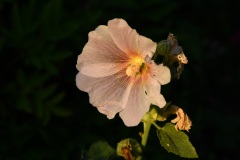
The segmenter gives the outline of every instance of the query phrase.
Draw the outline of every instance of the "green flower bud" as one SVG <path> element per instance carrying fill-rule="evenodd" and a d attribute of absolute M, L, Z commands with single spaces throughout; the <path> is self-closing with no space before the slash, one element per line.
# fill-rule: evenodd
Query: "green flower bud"
<path fill-rule="evenodd" d="M 160 41 L 157 45 L 156 54 L 161 55 L 166 55 L 170 53 L 171 49 L 171 45 L 169 41 L 167 40 L 164 40 Z"/>

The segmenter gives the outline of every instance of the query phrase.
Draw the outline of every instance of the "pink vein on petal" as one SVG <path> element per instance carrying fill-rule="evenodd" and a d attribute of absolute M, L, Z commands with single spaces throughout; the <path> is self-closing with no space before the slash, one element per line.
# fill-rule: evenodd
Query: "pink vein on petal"
<path fill-rule="evenodd" d="M 81 69 L 80 71 L 81 73 L 90 77 L 103 77 L 107 76 L 112 75 L 118 72 L 124 68 L 126 67 L 126 66 L 120 63 L 95 63 L 97 64 L 92 64 L 84 65 Z"/>

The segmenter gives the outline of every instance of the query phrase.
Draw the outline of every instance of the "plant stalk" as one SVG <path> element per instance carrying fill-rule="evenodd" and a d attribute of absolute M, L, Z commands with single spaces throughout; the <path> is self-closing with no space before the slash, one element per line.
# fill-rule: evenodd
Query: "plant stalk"
<path fill-rule="evenodd" d="M 143 147 L 143 150 L 145 148 L 148 140 L 149 133 L 152 123 L 149 119 L 147 121 L 143 122 L 143 130 L 142 139 L 141 143 Z M 138 156 L 136 160 L 142 160 L 142 156 Z"/>

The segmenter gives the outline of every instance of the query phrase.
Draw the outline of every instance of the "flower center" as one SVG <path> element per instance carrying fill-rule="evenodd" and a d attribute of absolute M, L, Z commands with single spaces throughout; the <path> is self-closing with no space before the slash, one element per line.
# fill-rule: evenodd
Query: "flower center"
<path fill-rule="evenodd" d="M 129 65 L 126 71 L 126 74 L 129 76 L 136 76 L 143 73 L 143 70 L 144 72 L 147 68 L 147 67 L 144 60 L 140 57 L 136 57 L 131 60 Z"/>

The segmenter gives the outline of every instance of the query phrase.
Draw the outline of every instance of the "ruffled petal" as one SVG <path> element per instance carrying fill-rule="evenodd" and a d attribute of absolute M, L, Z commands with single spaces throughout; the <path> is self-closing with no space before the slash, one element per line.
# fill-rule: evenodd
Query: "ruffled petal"
<path fill-rule="evenodd" d="M 141 53 L 144 58 L 147 56 L 151 59 L 155 52 L 156 51 L 157 43 L 153 42 L 152 40 L 146 37 L 140 35 L 138 41 L 138 49 L 139 53 Z M 147 52 L 147 55 L 146 54 Z"/>
<path fill-rule="evenodd" d="M 112 38 L 115 43 L 119 49 L 126 53 L 137 54 L 138 41 L 138 37 L 139 37 L 138 33 L 129 26 L 125 20 L 115 18 L 117 19 L 110 20 L 108 23 L 108 27 Z"/>
<path fill-rule="evenodd" d="M 86 64 L 81 67 L 80 72 L 85 75 L 91 77 L 104 77 L 112 75 L 120 71 L 125 68 L 127 67 L 123 64 L 119 63 L 97 63 L 95 64 Z"/>
<path fill-rule="evenodd" d="M 150 39 L 140 35 L 133 29 L 129 26 L 125 20 L 115 18 L 117 19 L 110 20 L 108 23 L 109 30 L 112 38 L 115 43 L 123 52 L 128 53 L 135 54 L 137 53 L 142 55 L 144 59 L 146 55 L 146 51 L 148 52 L 148 56 L 152 57 L 156 50 L 157 44 Z"/>
<path fill-rule="evenodd" d="M 150 106 L 151 102 L 149 100 L 148 96 L 146 92 L 146 88 L 143 84 L 142 81 L 138 81 L 140 82 L 135 82 L 131 90 L 131 92 L 129 96 L 127 104 L 123 111 L 119 114 L 123 121 L 126 126 L 134 126 L 138 125 L 141 121 L 142 118 L 147 111 L 149 111 Z"/>
<path fill-rule="evenodd" d="M 133 83 L 129 83 L 127 86 L 127 87 L 123 92 L 122 96 L 120 97 L 116 97 L 118 98 L 114 101 L 109 100 L 107 99 L 103 104 L 103 106 L 97 106 L 97 108 L 101 114 L 102 113 L 105 114 L 110 119 L 114 118 L 116 114 L 124 109 L 127 103 L 130 93 Z M 113 96 L 115 96 L 114 94 Z"/>
<path fill-rule="evenodd" d="M 166 104 L 165 98 L 161 95 L 163 94 L 160 94 L 160 89 L 161 87 L 159 83 L 156 79 L 154 79 L 149 76 L 146 86 L 147 90 L 147 94 L 151 102 L 151 104 L 153 104 L 161 108 L 165 106 Z"/>
<path fill-rule="evenodd" d="M 107 107 L 97 107 L 98 111 L 101 113 L 106 115 L 108 119 L 113 119 L 118 112 L 122 110 L 120 106 L 119 108 L 120 105 L 116 104 L 112 104 L 110 108 L 108 107 L 107 106 L 108 109 L 105 108 Z"/>
<path fill-rule="evenodd" d="M 107 118 L 112 118 L 116 115 L 115 114 L 123 110 L 125 107 L 127 103 L 129 96 L 133 83 L 133 82 L 130 77 L 125 74 L 125 70 L 123 70 L 111 76 L 109 76 L 96 78 L 83 75 L 81 72 L 78 73 L 76 79 L 76 83 L 79 89 L 85 91 L 89 93 L 90 101 L 92 105 L 97 107 L 100 112 L 105 114 L 109 117 Z"/>
<path fill-rule="evenodd" d="M 93 84 L 95 83 L 96 79 L 91 77 L 88 77 L 84 75 L 80 72 L 79 72 L 76 77 L 76 84 L 79 89 L 83 91 L 88 92 L 92 89 Z"/>
<path fill-rule="evenodd" d="M 153 61 L 153 63 L 151 63 L 152 73 L 151 72 L 152 77 L 153 77 L 158 80 L 161 85 L 163 85 L 169 83 L 171 78 L 171 74 L 169 68 L 165 66 L 163 66 L 163 64 L 156 65 Z"/>
<path fill-rule="evenodd" d="M 89 64 L 108 63 L 119 63 L 127 61 L 128 56 L 127 58 L 126 53 L 125 53 L 118 48 L 112 39 L 109 33 L 107 26 L 103 26 L 103 25 L 96 28 L 96 30 L 89 33 L 89 39 L 87 43 L 84 47 L 82 53 L 78 56 L 77 65 L 77 69 L 80 70 L 82 64 Z"/>

